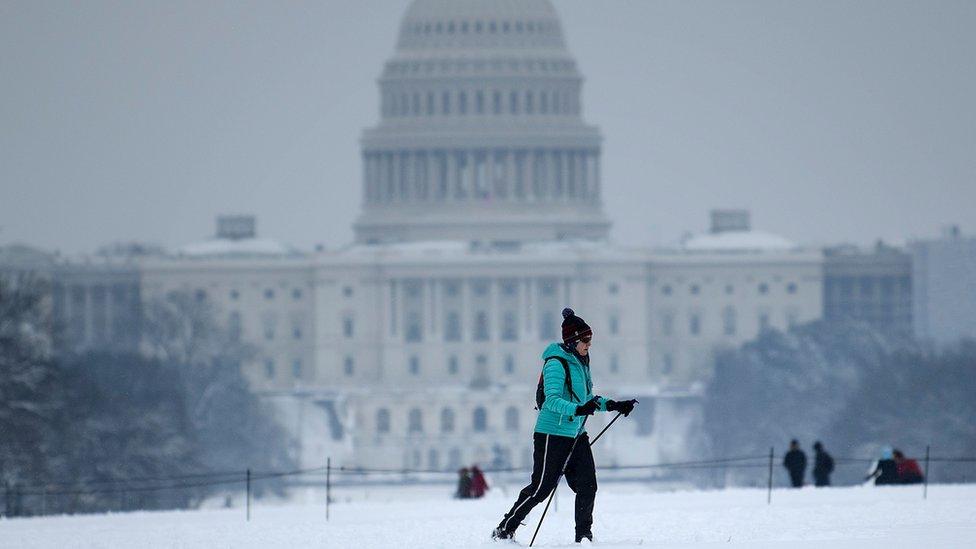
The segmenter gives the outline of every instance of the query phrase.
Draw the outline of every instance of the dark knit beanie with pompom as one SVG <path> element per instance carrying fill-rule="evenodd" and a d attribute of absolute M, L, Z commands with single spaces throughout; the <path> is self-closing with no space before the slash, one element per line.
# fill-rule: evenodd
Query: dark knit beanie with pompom
<path fill-rule="evenodd" d="M 567 307 L 562 312 L 564 319 L 562 323 L 562 335 L 564 343 L 568 345 L 574 345 L 579 339 L 592 334 L 592 330 L 582 318 L 578 317 L 572 309 Z"/>

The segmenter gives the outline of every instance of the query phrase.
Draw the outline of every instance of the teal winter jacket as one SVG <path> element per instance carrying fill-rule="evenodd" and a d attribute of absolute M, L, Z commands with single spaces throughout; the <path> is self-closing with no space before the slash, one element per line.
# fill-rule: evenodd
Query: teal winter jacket
<path fill-rule="evenodd" d="M 568 364 L 573 391 L 579 400 L 574 400 L 567 390 L 563 365 L 556 359 L 546 360 L 543 367 L 543 385 L 546 398 L 539 412 L 534 432 L 570 437 L 575 437 L 584 432 L 583 423 L 584 418 L 575 415 L 576 407 L 587 402 L 594 397 L 592 390 L 593 386 L 589 366 L 583 364 L 573 353 L 568 351 L 559 343 L 551 343 L 542 355 L 543 360 L 555 356 L 562 357 Z M 598 396 L 598 410 L 606 411 L 607 399 Z"/>

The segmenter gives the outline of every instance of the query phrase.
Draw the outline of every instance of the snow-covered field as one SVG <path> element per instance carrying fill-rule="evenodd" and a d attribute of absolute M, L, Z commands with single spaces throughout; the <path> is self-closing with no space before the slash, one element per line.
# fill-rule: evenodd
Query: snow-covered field
<path fill-rule="evenodd" d="M 650 492 L 639 485 L 605 484 L 598 493 L 594 529 L 597 547 L 705 548 L 730 546 L 768 548 L 953 548 L 976 547 L 976 485 L 930 485 L 928 500 L 922 500 L 922 487 L 867 487 L 789 490 L 774 489 L 772 505 L 767 506 L 765 490 L 745 489 L 711 491 Z M 121 548 L 253 548 L 512 547 L 508 542 L 491 542 L 488 534 L 514 499 L 514 485 L 505 490 L 495 489 L 482 501 L 457 501 L 446 498 L 444 487 L 371 489 L 349 488 L 337 489 L 329 523 L 325 521 L 324 504 L 254 504 L 250 523 L 241 508 L 182 512 L 156 512 L 0 520 L 0 548 L 53 548 L 76 547 Z M 563 485 L 559 490 L 558 511 L 550 510 L 535 545 L 539 547 L 573 547 L 572 493 Z M 542 509 L 539 505 L 516 536 L 520 545 L 527 546 Z"/>

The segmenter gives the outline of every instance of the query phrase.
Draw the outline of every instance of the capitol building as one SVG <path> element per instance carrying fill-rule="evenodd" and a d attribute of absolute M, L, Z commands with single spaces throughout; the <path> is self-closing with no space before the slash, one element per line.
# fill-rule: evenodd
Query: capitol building
<path fill-rule="evenodd" d="M 112 320 L 138 302 L 173 291 L 187 291 L 212 302 L 225 321 L 260 350 L 257 359 L 243 366 L 254 389 L 271 403 L 297 444 L 301 466 L 320 466 L 327 460 L 346 466 L 446 469 L 472 463 L 530 467 L 535 388 L 545 345 L 559 339 L 562 307 L 570 306 L 594 328 L 592 368 L 596 394 L 641 400 L 636 412 L 609 431 L 596 456 L 599 463 L 628 465 L 680 459 L 701 450 L 701 395 L 717 349 L 737 346 L 768 328 L 785 329 L 823 316 L 823 253 L 750 228 L 748 211 L 714 210 L 708 231 L 667 249 L 622 248 L 608 240 L 612 217 L 603 208 L 603 193 L 624 192 L 623 183 L 601 179 L 601 131 L 584 119 L 581 72 L 568 48 L 556 10 L 548 0 L 414 0 L 402 19 L 395 51 L 381 69 L 378 120 L 361 134 L 362 194 L 354 241 L 341 249 L 304 252 L 259 235 L 252 216 L 221 216 L 215 238 L 123 265 L 96 262 L 57 266 L 54 302 L 77 346 L 113 340 L 128 323 Z M 587 427 L 595 433 L 609 417 L 597 414 Z"/>

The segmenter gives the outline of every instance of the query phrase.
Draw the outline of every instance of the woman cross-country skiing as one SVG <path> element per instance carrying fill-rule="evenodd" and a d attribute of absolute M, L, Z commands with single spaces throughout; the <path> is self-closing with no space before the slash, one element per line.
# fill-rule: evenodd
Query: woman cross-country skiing
<path fill-rule="evenodd" d="M 616 401 L 592 395 L 589 351 L 592 339 L 592 329 L 572 309 L 566 308 L 563 312 L 562 334 L 563 344 L 551 343 L 543 354 L 542 395 L 537 395 L 537 400 L 542 400 L 534 432 L 533 470 L 530 484 L 522 489 L 515 503 L 492 533 L 492 539 L 510 539 L 522 521 L 535 506 L 544 501 L 555 487 L 564 468 L 567 483 L 576 494 L 575 508 L 576 542 L 581 542 L 585 538 L 592 542 L 592 515 L 597 485 L 594 462 L 589 440 L 584 427 L 585 417 L 597 411 L 618 411 L 628 416 L 637 400 Z"/>

